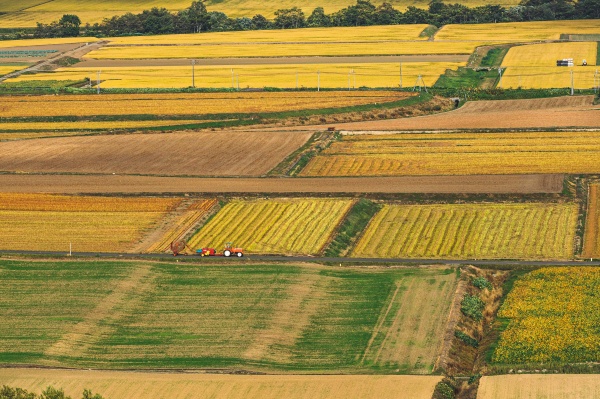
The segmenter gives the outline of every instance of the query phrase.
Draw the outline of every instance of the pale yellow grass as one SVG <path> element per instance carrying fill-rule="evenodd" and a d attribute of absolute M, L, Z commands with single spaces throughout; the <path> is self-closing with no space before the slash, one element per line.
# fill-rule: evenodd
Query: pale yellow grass
<path fill-rule="evenodd" d="M 177 125 L 193 124 L 207 122 L 207 120 L 166 120 L 144 121 L 116 121 L 82 122 L 14 122 L 2 123 L 0 126 L 0 131 L 18 131 L 41 130 L 45 132 L 50 132 L 60 130 L 73 130 L 84 131 L 92 129 L 105 129 L 109 130 L 114 129 L 128 129 Z M 0 140 L 5 139 L 5 137 L 2 133 Z"/>
<path fill-rule="evenodd" d="M 162 373 L 143 373 L 95 371 L 40 370 L 24 369 L 0 369 L 0 379 L 4 384 L 21 387 L 38 393 L 49 385 L 64 388 L 67 395 L 79 398 L 84 389 L 90 389 L 107 398 L 145 399 L 150 395 L 156 398 L 183 399 L 199 398 L 232 399 L 306 399 L 332 399 L 336 398 L 361 399 L 373 398 L 384 399 L 394 399 L 405 396 L 409 391 L 411 399 L 430 399 L 435 386 L 441 380 L 441 376 L 371 376 L 263 375 L 253 376 Z"/>
<path fill-rule="evenodd" d="M 501 86 L 507 88 L 533 88 L 537 89 L 571 87 L 571 71 L 573 71 L 573 79 L 574 87 L 578 89 L 588 89 L 594 86 L 595 66 L 598 46 L 596 42 L 572 42 L 570 43 L 552 43 L 517 46 L 510 49 L 503 61 L 502 66 L 507 68 L 502 79 Z M 565 58 L 574 58 L 575 67 L 556 67 L 556 60 Z M 588 66 L 581 66 L 583 60 L 587 60 Z"/>
<path fill-rule="evenodd" d="M 348 88 L 348 84 L 354 88 L 365 86 L 370 87 L 398 87 L 400 83 L 399 64 L 383 63 L 367 64 L 323 64 L 301 65 L 273 65 L 213 66 L 196 67 L 195 82 L 197 87 L 217 88 L 222 87 L 236 87 L 245 88 L 276 87 L 283 88 L 308 87 L 317 87 L 319 80 L 322 88 Z M 190 86 L 192 81 L 192 72 L 190 67 L 111 67 L 102 69 L 103 88 L 143 88 L 148 87 L 165 88 Z M 433 85 L 446 69 L 456 69 L 465 63 L 425 62 L 404 63 L 402 69 L 404 86 L 412 87 L 420 74 L 428 86 Z M 80 80 L 86 77 L 92 77 L 98 71 L 94 69 L 72 68 L 63 68 L 54 73 L 30 75 L 8 80 L 14 82 L 49 80 Z M 323 107 L 319 101 L 319 107 Z"/>
<path fill-rule="evenodd" d="M 317 43 L 338 42 L 365 42 L 388 41 L 426 40 L 426 37 L 419 37 L 420 33 L 429 25 L 416 24 L 414 25 L 401 25 L 353 27 L 319 28 L 287 29 L 283 30 L 267 30 L 232 32 L 217 32 L 197 34 L 158 35 L 152 36 L 117 37 L 108 39 L 113 45 L 124 44 L 130 45 L 135 44 L 174 44 L 178 45 L 191 44 L 249 43 L 273 42 L 282 43 L 313 42 Z"/>
<path fill-rule="evenodd" d="M 0 41 L 0 48 L 20 47 L 43 46 L 57 45 L 62 44 L 85 43 L 95 42 L 99 39 L 92 37 L 73 37 L 71 38 L 57 38 L 39 39 L 17 40 L 12 40 Z M 0 27 L 3 22 L 0 16 Z"/>
<path fill-rule="evenodd" d="M 261 57 L 350 56 L 383 55 L 417 55 L 440 54 L 471 54 L 476 47 L 485 43 L 465 42 L 447 42 L 441 43 L 435 42 L 421 41 L 419 42 L 361 43 L 354 43 L 294 44 L 290 43 L 282 44 L 227 44 L 211 46 L 148 46 L 122 47 L 114 46 L 104 47 L 89 53 L 86 57 L 94 59 L 124 59 L 219 58 Z"/>
<path fill-rule="evenodd" d="M 531 41 L 538 40 L 555 40 L 559 39 L 561 34 L 600 34 L 600 20 L 568 20 L 566 21 L 546 21 L 480 24 L 470 24 L 446 25 L 435 35 L 436 41 L 455 40 L 491 41 L 506 42 Z"/>
<path fill-rule="evenodd" d="M 596 375 L 591 374 L 581 375 L 574 374 L 566 375 L 530 375 L 508 375 L 484 376 L 481 380 L 478 392 L 477 399 L 507 399 L 511 398 L 534 399 L 540 398 L 549 399 L 565 399 L 569 398 L 588 399 L 594 399 L 600 397 L 600 378 Z"/>

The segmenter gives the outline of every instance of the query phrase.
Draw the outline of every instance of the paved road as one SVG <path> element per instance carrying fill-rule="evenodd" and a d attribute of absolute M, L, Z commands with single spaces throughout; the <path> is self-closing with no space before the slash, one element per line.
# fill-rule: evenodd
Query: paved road
<path fill-rule="evenodd" d="M 374 264 L 372 265 L 395 264 L 418 265 L 436 264 L 459 265 L 467 264 L 477 266 L 575 266 L 579 265 L 592 266 L 600 266 L 600 259 L 583 261 L 579 260 L 548 261 L 504 260 L 488 260 L 466 259 L 462 260 L 395 258 L 351 258 L 329 257 L 291 256 L 259 255 L 246 255 L 243 259 L 252 261 L 271 262 L 285 261 L 290 262 L 307 262 L 340 264 L 347 263 Z M 73 252 L 71 257 L 121 259 L 157 259 L 174 260 L 173 255 L 165 253 L 161 254 L 106 253 L 86 252 Z M 0 255 L 20 255 L 58 257 L 68 257 L 68 252 L 34 251 L 0 251 Z M 239 258 L 202 258 L 190 255 L 180 255 L 177 259 L 204 259 L 208 260 L 219 259 L 235 262 L 239 261 Z"/>

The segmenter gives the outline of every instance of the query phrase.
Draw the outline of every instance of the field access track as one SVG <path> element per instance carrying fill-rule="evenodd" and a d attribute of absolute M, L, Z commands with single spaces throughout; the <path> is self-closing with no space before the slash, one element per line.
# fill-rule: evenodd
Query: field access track
<path fill-rule="evenodd" d="M 343 178 L 197 178 L 173 177 L 104 175 L 0 174 L 0 192 L 47 193 L 62 193 L 66 194 L 85 193 L 277 193 L 287 194 L 326 193 L 429 193 L 452 194 L 515 194 L 558 193 L 562 192 L 564 176 L 559 174 L 547 175 L 501 175 L 447 176 L 423 176 Z"/>

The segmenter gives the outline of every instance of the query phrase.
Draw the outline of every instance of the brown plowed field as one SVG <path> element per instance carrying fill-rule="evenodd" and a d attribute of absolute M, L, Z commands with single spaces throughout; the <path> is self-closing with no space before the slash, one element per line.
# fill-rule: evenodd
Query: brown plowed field
<path fill-rule="evenodd" d="M 528 194 L 537 193 L 559 193 L 563 186 L 563 175 L 539 175 L 443 176 L 336 178 L 188 178 L 144 176 L 118 176 L 36 175 L 0 175 L 0 192 L 52 193 L 232 193 L 431 193 L 499 194 L 506 193 Z"/>
<path fill-rule="evenodd" d="M 2 369 L 0 373 L 0 380 L 4 384 L 23 388 L 38 393 L 50 385 L 64 388 L 66 394 L 75 397 L 80 397 L 84 389 L 89 389 L 107 398 L 145 399 L 150 397 L 176 399 L 202 398 L 255 399 L 301 399 L 308 398 L 321 399 L 338 398 L 359 399 L 373 398 L 386 399 L 406 397 L 408 391 L 413 399 L 430 399 L 435 386 L 441 380 L 441 376 L 405 376 L 397 375 L 381 376 L 349 375 L 345 376 L 301 375 L 257 375 L 253 376 L 192 374 L 188 373 L 157 373 L 20 369 Z"/>
<path fill-rule="evenodd" d="M 580 96 L 576 97 L 560 97 L 543 99 L 488 101 L 477 101 L 469 102 L 456 111 L 420 117 L 334 124 L 337 129 L 355 131 L 404 130 L 457 129 L 510 129 L 533 128 L 572 127 L 600 127 L 600 106 L 593 104 L 593 96 Z M 307 130 L 307 126 L 292 128 L 285 128 L 285 130 Z M 314 130 L 321 130 L 327 125 L 309 127 Z"/>
<path fill-rule="evenodd" d="M 310 133 L 220 132 L 141 134 L 54 138 L 0 143 L 0 170 L 5 171 L 87 173 L 100 173 L 217 176 L 259 176 L 269 171 L 310 137 Z"/>

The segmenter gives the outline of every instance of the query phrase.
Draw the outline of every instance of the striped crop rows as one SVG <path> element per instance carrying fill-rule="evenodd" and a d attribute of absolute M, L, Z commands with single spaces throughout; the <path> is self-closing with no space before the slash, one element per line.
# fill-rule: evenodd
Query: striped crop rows
<path fill-rule="evenodd" d="M 573 257 L 573 243 L 577 218 L 577 207 L 573 204 L 541 204 L 410 205 L 385 205 L 371 222 L 352 254 L 355 257 L 449 258 L 540 258 L 561 259 Z"/>
<path fill-rule="evenodd" d="M 212 246 L 218 248 L 227 242 L 232 242 L 237 246 L 243 247 L 246 251 L 256 253 L 313 254 L 320 252 L 335 229 L 352 204 L 352 200 L 308 199 L 279 199 L 275 200 L 233 201 L 228 204 L 195 236 L 190 241 L 190 246 L 194 249 L 202 247 Z"/>

